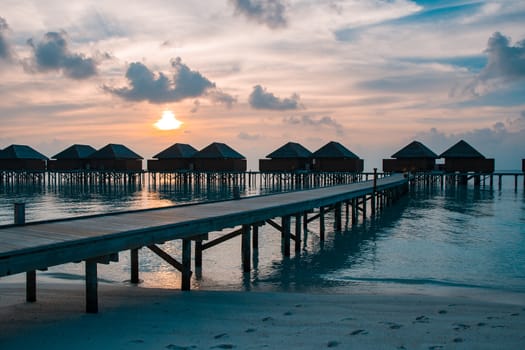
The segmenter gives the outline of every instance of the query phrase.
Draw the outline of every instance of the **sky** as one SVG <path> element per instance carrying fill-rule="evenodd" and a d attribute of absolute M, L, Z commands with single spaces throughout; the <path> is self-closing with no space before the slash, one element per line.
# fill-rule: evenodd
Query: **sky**
<path fill-rule="evenodd" d="M 509 1 L 303 0 L 125 1 L 0 0 L 0 149 L 12 144 L 27 144 L 50 157 L 73 144 L 88 144 L 98 149 L 109 143 L 122 143 L 146 159 L 177 142 L 190 144 L 199 150 L 212 142 L 224 142 L 247 157 L 249 169 L 258 170 L 258 160 L 289 141 L 298 142 L 313 152 L 330 141 L 338 141 L 365 160 L 365 169 L 381 168 L 381 159 L 387 158 L 413 140 L 421 141 L 438 155 L 463 138 L 487 157 L 496 159 L 496 169 L 519 169 L 525 152 L 525 1 Z M 165 111 L 182 123 L 177 130 L 159 130 L 156 126 Z"/>

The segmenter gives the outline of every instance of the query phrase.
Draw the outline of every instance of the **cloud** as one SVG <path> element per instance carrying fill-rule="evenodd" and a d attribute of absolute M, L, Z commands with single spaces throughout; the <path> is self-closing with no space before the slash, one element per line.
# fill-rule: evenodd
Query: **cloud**
<path fill-rule="evenodd" d="M 34 57 L 24 63 L 25 69 L 31 72 L 36 71 L 42 72 L 55 71 L 61 71 L 66 76 L 73 79 L 80 80 L 89 78 L 97 74 L 97 66 L 99 62 L 96 59 L 87 57 L 82 54 L 70 52 L 66 38 L 66 32 L 47 32 L 41 42 L 35 44 L 32 38 L 26 41 L 33 50 Z"/>
<path fill-rule="evenodd" d="M 244 132 L 240 132 L 237 137 L 240 139 L 245 140 L 256 140 L 260 139 L 260 134 L 251 134 Z"/>
<path fill-rule="evenodd" d="M 267 92 L 266 88 L 261 87 L 260 85 L 255 85 L 253 90 L 249 97 L 249 102 L 251 106 L 256 109 L 281 110 L 292 110 L 300 108 L 299 101 L 299 95 L 294 93 L 290 98 L 286 98 L 282 99 L 275 96 L 273 93 Z"/>
<path fill-rule="evenodd" d="M 517 81 L 525 80 L 525 40 L 516 43 L 515 46 L 511 46 L 510 39 L 499 32 L 495 32 L 488 40 L 486 52 L 488 56 L 487 63 L 480 73 L 476 76 L 474 80 L 467 85 L 465 91 L 475 95 L 479 95 L 484 93 L 496 86 Z"/>
<path fill-rule="evenodd" d="M 286 9 L 284 2 L 281 0 L 232 0 L 235 7 L 235 12 L 245 16 L 249 19 L 265 25 L 272 29 L 282 28 L 287 26 L 287 20 L 285 15 Z"/>
<path fill-rule="evenodd" d="M 338 135 L 344 135 L 344 127 L 338 122 L 330 116 L 324 116 L 318 119 L 315 118 L 309 115 L 304 115 L 302 116 L 291 116 L 283 118 L 283 123 L 291 125 L 300 125 L 316 127 L 322 127 L 324 126 L 333 127 Z"/>
<path fill-rule="evenodd" d="M 236 99 L 217 89 L 215 84 L 201 74 L 200 72 L 192 70 L 178 57 L 171 60 L 171 67 L 173 70 L 173 74 L 172 78 L 161 72 L 156 73 L 152 71 L 142 63 L 138 62 L 131 63 L 128 68 L 126 74 L 130 87 L 115 88 L 104 86 L 104 90 L 129 101 L 148 101 L 153 103 L 177 102 L 187 98 L 208 97 L 216 102 L 223 103 L 229 106 L 235 102 Z"/>
<path fill-rule="evenodd" d="M 9 30 L 9 27 L 6 20 L 4 18 L 0 17 L 0 61 L 10 61 L 12 57 L 12 54 L 10 46 L 8 42 L 7 41 L 5 33 Z"/>

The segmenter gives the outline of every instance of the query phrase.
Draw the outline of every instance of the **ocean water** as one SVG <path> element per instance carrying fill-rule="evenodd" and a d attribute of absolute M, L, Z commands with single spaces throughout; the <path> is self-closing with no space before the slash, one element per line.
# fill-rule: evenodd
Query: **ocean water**
<path fill-rule="evenodd" d="M 247 290 L 351 293 L 357 291 L 371 292 L 384 289 L 399 288 L 413 290 L 443 286 L 525 293 L 525 192 L 521 180 L 516 190 L 513 178 L 505 177 L 501 188 L 485 186 L 418 186 L 392 206 L 386 208 L 373 218 L 360 219 L 356 224 L 346 223 L 342 232 L 333 231 L 333 215 L 329 213 L 326 222 L 326 240 L 320 242 L 318 221 L 312 222 L 305 233 L 300 253 L 294 254 L 288 258 L 283 257 L 280 246 L 280 233 L 267 224 L 260 228 L 258 251 L 254 252 L 251 273 L 243 273 L 241 267 L 240 236 L 203 252 L 203 270 L 193 272 L 192 288 L 210 290 Z M 231 198 L 233 189 L 223 186 L 196 189 L 189 186 L 164 186 L 153 188 L 146 185 L 141 187 L 91 188 L 37 186 L 37 187 L 0 188 L 0 224 L 12 223 L 14 202 L 26 202 L 27 221 L 172 205 L 180 203 Z M 144 248 L 140 252 L 140 277 L 143 287 L 180 288 L 180 274 L 149 250 Z M 74 263 L 51 268 L 38 274 L 38 279 L 48 282 L 83 283 L 84 265 Z M 127 284 L 129 277 L 129 252 L 121 252 L 119 262 L 100 266 L 99 277 L 104 283 Z M 281 188 L 255 188 L 241 188 L 242 196 L 281 191 Z M 175 257 L 180 257 L 180 241 L 166 243 L 161 247 Z M 4 278 L 10 280 L 23 281 L 23 274 Z M 210 239 L 229 232 L 210 232 Z"/>

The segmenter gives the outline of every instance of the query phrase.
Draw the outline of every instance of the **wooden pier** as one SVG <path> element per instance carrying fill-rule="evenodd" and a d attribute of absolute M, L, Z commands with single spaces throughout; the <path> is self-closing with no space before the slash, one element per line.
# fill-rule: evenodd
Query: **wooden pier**
<path fill-rule="evenodd" d="M 326 212 L 334 211 L 335 230 L 342 230 L 342 215 L 355 224 L 360 216 L 375 215 L 380 210 L 408 191 L 408 178 L 401 174 L 380 178 L 374 176 L 373 180 L 343 185 L 232 200 L 92 216 L 59 220 L 25 223 L 25 207 L 19 204 L 15 210 L 15 225 L 0 226 L 0 277 L 26 272 L 27 283 L 26 301 L 35 302 L 37 293 L 36 271 L 71 262 L 85 262 L 86 312 L 98 313 L 97 272 L 97 263 L 107 264 L 118 259 L 118 253 L 129 250 L 131 255 L 131 281 L 137 284 L 139 280 L 138 256 L 140 248 L 147 247 L 182 273 L 181 289 L 189 291 L 191 282 L 192 241 L 195 241 L 194 262 L 197 269 L 201 268 L 203 251 L 238 235 L 242 235 L 241 246 L 242 267 L 244 271 L 251 271 L 251 252 L 258 247 L 258 230 L 261 225 L 268 224 L 280 231 L 283 256 L 291 256 L 291 242 L 295 241 L 295 251 L 300 250 L 302 232 L 312 220 L 319 220 L 320 240 L 324 239 Z M 158 244 L 177 239 L 182 240 L 182 257 L 178 260 L 161 249 Z M 232 232 L 210 241 L 207 236 L 209 232 L 219 231 L 232 227 Z"/>

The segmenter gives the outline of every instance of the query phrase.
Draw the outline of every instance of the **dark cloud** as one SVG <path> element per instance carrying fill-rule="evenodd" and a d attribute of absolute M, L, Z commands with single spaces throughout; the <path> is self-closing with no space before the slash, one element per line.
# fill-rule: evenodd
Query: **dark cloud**
<path fill-rule="evenodd" d="M 4 18 L 0 17 L 0 61 L 4 60 L 5 61 L 10 61 L 12 57 L 11 49 L 9 44 L 6 38 L 6 33 L 9 29 L 7 22 Z"/>
<path fill-rule="evenodd" d="M 287 26 L 287 20 L 285 15 L 286 9 L 283 0 L 232 0 L 237 14 L 241 14 L 252 20 L 265 25 L 273 29 L 285 27 Z"/>
<path fill-rule="evenodd" d="M 481 91 L 487 88 L 487 85 L 496 84 L 507 83 L 521 80 L 525 80 L 525 40 L 516 43 L 515 46 L 511 46 L 510 39 L 499 32 L 495 32 L 488 40 L 486 52 L 488 56 L 487 63 L 474 80 L 467 86 L 465 90 L 475 95 L 479 95 Z"/>
<path fill-rule="evenodd" d="M 273 93 L 267 92 L 267 90 L 259 85 L 255 85 L 253 90 L 249 97 L 249 102 L 252 107 L 256 109 L 281 110 L 292 110 L 300 108 L 299 101 L 299 97 L 297 94 L 293 94 L 290 98 L 286 98 L 282 99 L 275 96 Z"/>
<path fill-rule="evenodd" d="M 213 90 L 208 93 L 208 97 L 213 101 L 220 104 L 224 104 L 227 108 L 232 108 L 233 104 L 237 102 L 237 98 L 226 93 L 218 89 L 214 89 L 216 90 Z"/>
<path fill-rule="evenodd" d="M 46 72 L 51 71 L 61 71 L 66 76 L 70 78 L 80 80 L 89 78 L 96 75 L 98 62 L 93 58 L 89 58 L 82 54 L 69 52 L 69 50 L 65 32 L 47 32 L 41 42 L 35 44 L 32 38 L 26 42 L 32 47 L 34 56 L 30 61 L 24 63 L 27 70 L 32 71 Z"/>
<path fill-rule="evenodd" d="M 147 101 L 154 103 L 176 102 L 187 98 L 204 97 L 208 96 L 215 101 L 231 105 L 235 100 L 234 98 L 221 91 L 216 88 L 215 84 L 202 75 L 200 72 L 191 70 L 188 66 L 183 63 L 179 56 L 171 61 L 171 66 L 173 70 L 173 74 L 172 79 L 161 72 L 155 73 L 143 64 L 139 62 L 135 62 L 130 64 L 126 73 L 126 77 L 129 81 L 130 87 L 115 88 L 104 86 L 105 90 L 129 101 Z"/>
<path fill-rule="evenodd" d="M 344 132 L 343 126 L 330 116 L 324 116 L 317 119 L 309 115 L 304 115 L 302 116 L 291 116 L 283 118 L 283 122 L 286 124 L 295 125 L 302 125 L 307 126 L 320 127 L 324 126 L 333 127 L 338 135 L 342 135 Z"/>

